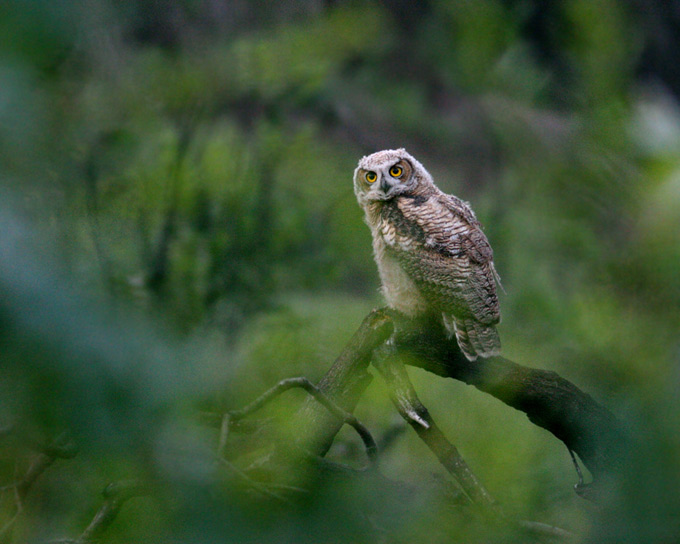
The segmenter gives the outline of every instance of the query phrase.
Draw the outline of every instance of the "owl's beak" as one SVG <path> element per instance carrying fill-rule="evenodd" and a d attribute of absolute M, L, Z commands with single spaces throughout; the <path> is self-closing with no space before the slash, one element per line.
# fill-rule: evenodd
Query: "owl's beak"
<path fill-rule="evenodd" d="M 387 196 L 387 195 L 391 188 L 392 187 L 385 176 L 383 176 L 380 182 L 380 187 L 383 193 Z"/>

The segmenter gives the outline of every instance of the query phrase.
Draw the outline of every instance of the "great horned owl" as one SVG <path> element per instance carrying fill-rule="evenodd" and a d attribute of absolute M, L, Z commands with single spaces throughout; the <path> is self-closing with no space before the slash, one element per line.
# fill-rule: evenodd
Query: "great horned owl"
<path fill-rule="evenodd" d="M 459 346 L 469 360 L 496 355 L 500 352 L 500 340 L 495 325 L 501 320 L 496 288 L 497 275 L 494 268 L 492 250 L 475 215 L 467 203 L 454 196 L 443 193 L 434 184 L 431 176 L 419 162 L 403 149 L 380 151 L 362 158 L 354 174 L 354 188 L 359 204 L 363 209 L 373 237 L 373 248 L 382 283 L 382 290 L 389 306 L 410 317 L 431 313 L 441 317 L 448 332 L 456 336 Z"/>

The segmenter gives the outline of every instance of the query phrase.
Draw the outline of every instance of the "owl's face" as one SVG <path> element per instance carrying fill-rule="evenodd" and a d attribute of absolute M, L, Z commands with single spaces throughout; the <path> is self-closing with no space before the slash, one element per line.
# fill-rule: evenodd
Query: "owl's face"
<path fill-rule="evenodd" d="M 358 200 L 362 205 L 371 201 L 384 201 L 406 192 L 417 184 L 422 177 L 422 171 L 426 173 L 422 165 L 403 149 L 396 150 L 384 150 L 362 158 L 354 174 L 354 187 Z"/>

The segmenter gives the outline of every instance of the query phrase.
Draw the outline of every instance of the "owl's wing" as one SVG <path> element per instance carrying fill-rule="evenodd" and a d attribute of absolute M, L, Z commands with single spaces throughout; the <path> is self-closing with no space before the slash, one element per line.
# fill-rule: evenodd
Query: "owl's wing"
<path fill-rule="evenodd" d="M 493 268 L 493 251 L 482 229 L 482 227 L 468 203 L 452 195 L 442 194 L 440 201 L 443 205 L 452 215 L 460 217 L 460 222 L 467 225 L 463 230 L 460 242 L 464 251 L 471 260 L 479 264 L 483 264 L 490 263 Z M 441 240 L 445 248 L 447 244 L 446 236 Z M 493 274 L 495 280 L 496 276 Z"/>
<path fill-rule="evenodd" d="M 441 193 L 428 198 L 402 196 L 397 198 L 392 206 L 385 206 L 381 224 L 381 234 L 391 252 L 427 298 L 443 311 L 460 316 L 468 315 L 485 324 L 495 324 L 501 319 L 496 291 L 492 249 L 478 222 L 468 205 L 455 197 Z"/>

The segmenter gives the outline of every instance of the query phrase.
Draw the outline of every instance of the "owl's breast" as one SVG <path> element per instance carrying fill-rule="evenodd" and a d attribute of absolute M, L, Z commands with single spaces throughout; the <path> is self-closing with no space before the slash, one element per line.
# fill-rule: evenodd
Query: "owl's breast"
<path fill-rule="evenodd" d="M 410 317 L 414 317 L 427 313 L 428 305 L 419 289 L 400 264 L 390 253 L 386 241 L 380 233 L 373 232 L 373 246 L 375 258 L 377 264 L 382 285 L 381 289 L 388 305 L 393 308 Z M 389 236 L 389 231 L 385 234 Z"/>

